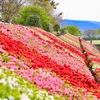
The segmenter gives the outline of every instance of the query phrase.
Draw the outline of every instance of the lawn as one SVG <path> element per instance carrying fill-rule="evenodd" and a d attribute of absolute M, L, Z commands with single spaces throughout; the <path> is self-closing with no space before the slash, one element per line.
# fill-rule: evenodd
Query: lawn
<path fill-rule="evenodd" d="M 92 40 L 92 44 L 96 45 L 100 45 L 100 40 Z M 90 42 L 89 40 L 88 42 Z"/>

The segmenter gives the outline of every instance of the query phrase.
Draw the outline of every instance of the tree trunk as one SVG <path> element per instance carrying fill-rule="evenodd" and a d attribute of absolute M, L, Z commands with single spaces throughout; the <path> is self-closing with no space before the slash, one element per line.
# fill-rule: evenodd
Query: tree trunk
<path fill-rule="evenodd" d="M 90 38 L 90 42 L 92 45 L 92 38 Z"/>

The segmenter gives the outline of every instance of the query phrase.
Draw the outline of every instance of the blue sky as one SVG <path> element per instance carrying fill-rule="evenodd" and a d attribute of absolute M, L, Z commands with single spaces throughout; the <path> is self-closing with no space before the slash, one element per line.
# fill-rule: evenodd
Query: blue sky
<path fill-rule="evenodd" d="M 100 0 L 54 0 L 59 3 L 57 10 L 58 12 L 62 11 L 63 13 L 63 17 L 61 18 L 66 19 L 81 20 L 83 20 L 96 21 L 100 21 L 100 2 L 99 4 Z"/>

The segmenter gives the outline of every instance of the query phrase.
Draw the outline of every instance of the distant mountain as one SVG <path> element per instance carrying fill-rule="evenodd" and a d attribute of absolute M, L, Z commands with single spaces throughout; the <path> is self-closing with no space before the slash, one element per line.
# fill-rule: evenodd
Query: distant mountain
<path fill-rule="evenodd" d="M 92 21 L 86 21 L 78 20 L 74 20 L 64 19 L 66 20 L 62 20 L 61 19 L 60 24 L 61 27 L 66 26 L 70 26 L 74 25 L 78 27 L 82 32 L 88 29 L 96 29 L 96 30 L 100 28 L 100 22 Z"/>

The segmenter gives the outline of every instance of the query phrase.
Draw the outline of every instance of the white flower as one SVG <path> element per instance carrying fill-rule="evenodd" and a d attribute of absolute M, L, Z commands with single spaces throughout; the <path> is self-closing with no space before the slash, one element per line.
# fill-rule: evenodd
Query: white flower
<path fill-rule="evenodd" d="M 14 100 L 14 97 L 13 96 L 9 96 L 9 100 Z"/>
<path fill-rule="evenodd" d="M 28 88 L 27 91 L 28 95 L 32 96 L 33 94 L 33 90 Z"/>
<path fill-rule="evenodd" d="M 47 95 L 47 92 L 42 90 L 40 90 L 36 96 L 36 100 L 38 98 L 42 100 L 43 100 L 44 94 Z"/>
<path fill-rule="evenodd" d="M 3 77 L 6 77 L 6 74 L 3 74 Z"/>
<path fill-rule="evenodd" d="M 13 71 L 15 70 L 11 68 L 10 70 Z"/>
<path fill-rule="evenodd" d="M 28 93 L 29 96 L 33 96 L 33 93 Z"/>
<path fill-rule="evenodd" d="M 10 87 L 13 88 L 13 86 L 16 87 L 14 86 L 18 86 L 17 79 L 10 76 L 8 78 L 8 82 Z"/>
<path fill-rule="evenodd" d="M 0 74 L 3 74 L 3 70 L 1 68 L 0 70 Z"/>
<path fill-rule="evenodd" d="M 19 85 L 20 84 L 16 83 L 14 85 L 15 87 Z"/>
<path fill-rule="evenodd" d="M 18 87 L 18 91 L 21 91 L 23 89 L 20 87 Z"/>
<path fill-rule="evenodd" d="M 2 66 L 2 68 L 6 69 L 6 66 Z"/>
<path fill-rule="evenodd" d="M 33 91 L 33 90 L 28 88 L 27 91 L 27 92 L 32 93 Z"/>
<path fill-rule="evenodd" d="M 5 98 L 4 98 L 3 100 L 9 100 Z"/>
<path fill-rule="evenodd" d="M 9 86 L 12 90 L 14 88 L 11 83 L 10 85 L 9 83 Z"/>
<path fill-rule="evenodd" d="M 49 100 L 54 100 L 54 97 L 52 96 L 47 96 L 51 99 Z"/>
<path fill-rule="evenodd" d="M 2 82 L 5 86 L 7 83 L 5 77 L 4 79 L 3 77 L 0 81 L 1 84 Z"/>
<path fill-rule="evenodd" d="M 26 94 L 22 94 L 20 98 L 20 100 L 30 100 Z"/>
<path fill-rule="evenodd" d="M 17 80 L 17 78 L 13 78 L 13 81 L 16 82 Z"/>
<path fill-rule="evenodd" d="M 8 78 L 8 82 L 11 82 L 12 81 L 12 77 L 10 75 Z"/>

